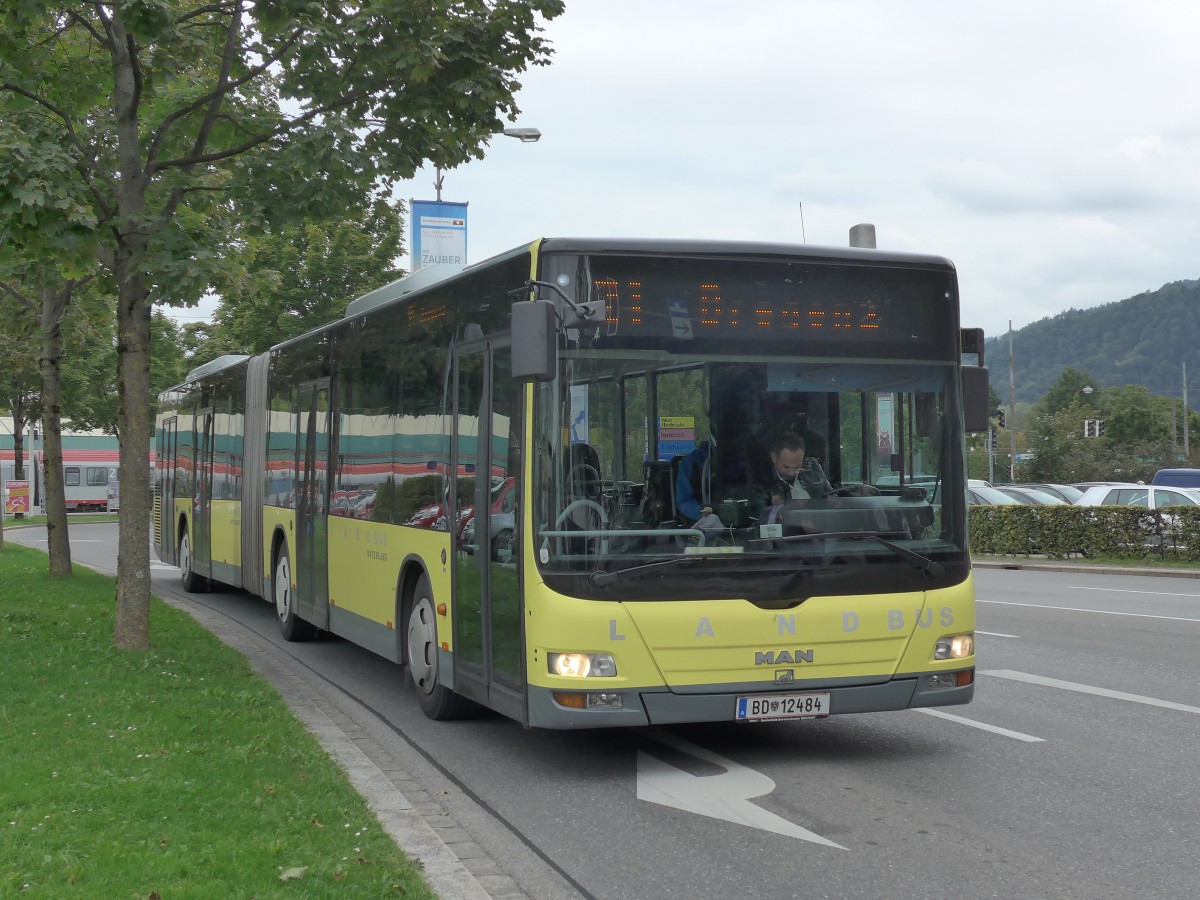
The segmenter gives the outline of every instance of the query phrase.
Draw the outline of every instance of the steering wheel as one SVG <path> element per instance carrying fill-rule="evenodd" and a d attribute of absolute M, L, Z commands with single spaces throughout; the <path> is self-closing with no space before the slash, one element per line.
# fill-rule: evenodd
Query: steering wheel
<path fill-rule="evenodd" d="M 555 522 L 556 529 L 560 529 L 571 514 L 577 509 L 586 508 L 594 512 L 597 516 L 601 525 L 607 525 L 607 514 L 601 505 L 595 501 L 588 498 L 580 498 L 570 502 L 558 516 Z"/>
<path fill-rule="evenodd" d="M 588 498 L 579 498 L 570 502 L 557 517 L 555 521 L 555 529 L 560 530 L 574 512 L 580 509 L 586 509 L 590 513 L 594 513 L 602 527 L 607 525 L 607 515 L 601 505 L 595 501 Z M 563 552 L 565 541 L 575 539 L 559 537 L 559 552 Z M 590 542 L 596 540 L 595 538 L 583 538 Z"/>

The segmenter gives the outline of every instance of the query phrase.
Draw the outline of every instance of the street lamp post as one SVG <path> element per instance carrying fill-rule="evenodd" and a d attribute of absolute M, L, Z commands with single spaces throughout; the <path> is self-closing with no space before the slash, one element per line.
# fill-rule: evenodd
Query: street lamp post
<path fill-rule="evenodd" d="M 542 135 L 539 129 L 531 127 L 504 128 L 500 134 L 517 139 L 523 143 L 533 143 L 539 141 Z M 444 178 L 442 169 L 438 167 L 435 171 L 435 180 L 434 184 L 437 202 L 441 202 Z"/>

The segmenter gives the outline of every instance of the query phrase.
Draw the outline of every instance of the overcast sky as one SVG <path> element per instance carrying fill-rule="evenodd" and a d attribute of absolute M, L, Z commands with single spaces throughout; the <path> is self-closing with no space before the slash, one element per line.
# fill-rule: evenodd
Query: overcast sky
<path fill-rule="evenodd" d="M 494 138 L 486 158 L 445 174 L 443 199 L 469 202 L 468 256 L 472 263 L 543 236 L 630 236 L 768 240 L 844 246 L 853 224 L 875 223 L 879 247 L 948 256 L 958 267 L 966 324 L 983 326 L 990 336 L 1064 310 L 1115 301 L 1200 272 L 1200 3 L 1190 0 L 988 2 L 911 0 L 755 0 L 737 5 L 711 0 L 567 0 L 567 11 L 545 29 L 555 48 L 553 63 L 525 75 L 518 123 L 544 132 L 539 144 Z M 432 170 L 400 189 L 403 198 L 434 199 Z"/>
<path fill-rule="evenodd" d="M 713 0 L 567 0 L 567 11 L 545 29 L 556 50 L 552 64 L 524 76 L 518 125 L 539 128 L 544 137 L 535 145 L 497 136 L 486 158 L 446 173 L 442 199 L 469 202 L 469 259 L 472 263 L 542 236 L 624 236 L 766 240 L 844 246 L 855 223 L 875 223 L 879 247 L 948 256 L 958 267 L 966 325 L 983 326 L 991 336 L 1067 309 L 1093 307 L 1200 274 L 1200 6 L 1196 0 L 1008 0 L 984 3 L 971 0 L 751 0 L 739 5 Z M 397 191 L 404 200 L 435 198 L 430 169 Z"/>

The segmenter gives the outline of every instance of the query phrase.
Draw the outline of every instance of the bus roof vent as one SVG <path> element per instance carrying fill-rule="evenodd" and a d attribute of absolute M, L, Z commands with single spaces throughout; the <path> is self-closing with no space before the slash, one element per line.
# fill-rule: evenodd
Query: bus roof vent
<path fill-rule="evenodd" d="M 446 279 L 463 271 L 464 265 L 446 263 L 426 265 L 406 276 L 351 301 L 346 308 L 345 318 L 351 318 L 365 313 L 388 302 Z"/>
<path fill-rule="evenodd" d="M 248 359 L 249 356 L 242 354 L 230 354 L 220 356 L 189 371 L 185 380 L 190 382 L 217 372 Z"/>
<path fill-rule="evenodd" d="M 851 247 L 875 249 L 877 247 L 876 238 L 876 232 L 874 224 L 866 223 L 862 223 L 854 226 L 850 229 L 849 238 L 849 244 Z"/>

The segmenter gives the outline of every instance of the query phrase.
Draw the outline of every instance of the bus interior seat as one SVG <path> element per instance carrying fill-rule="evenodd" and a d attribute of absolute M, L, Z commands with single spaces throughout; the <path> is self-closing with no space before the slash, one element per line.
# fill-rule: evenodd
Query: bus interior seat
<path fill-rule="evenodd" d="M 642 501 L 641 520 L 648 527 L 659 527 L 660 525 L 673 523 L 676 517 L 671 462 L 666 460 L 648 460 L 643 463 L 644 496 Z"/>
<path fill-rule="evenodd" d="M 599 455 L 595 448 L 585 443 L 572 443 L 568 458 L 567 481 L 568 489 L 574 497 L 581 498 L 598 499 L 602 489 L 602 479 Z"/>

